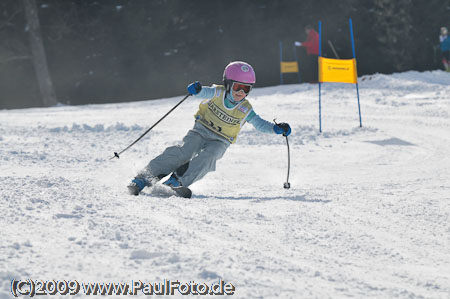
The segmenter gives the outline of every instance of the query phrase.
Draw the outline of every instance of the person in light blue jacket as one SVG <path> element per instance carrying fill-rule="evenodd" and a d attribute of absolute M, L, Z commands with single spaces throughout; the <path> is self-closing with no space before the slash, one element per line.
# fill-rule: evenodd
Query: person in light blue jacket
<path fill-rule="evenodd" d="M 188 93 L 204 100 L 199 104 L 199 109 L 194 116 L 195 120 L 194 127 L 185 136 L 181 145 L 168 147 L 162 154 L 151 160 L 148 164 L 132 181 L 128 187 L 130 194 L 137 195 L 146 187 L 151 186 L 166 176 L 170 175 L 169 179 L 164 183 L 172 188 L 187 187 L 204 177 L 207 173 L 215 170 L 217 160 L 221 158 L 231 144 L 235 143 L 239 133 L 244 124 L 248 122 L 258 130 L 265 133 L 289 135 L 291 131 L 289 124 L 285 123 L 274 124 L 261 118 L 253 109 L 251 104 L 246 98 L 256 81 L 255 72 L 250 64 L 240 61 L 235 61 L 226 66 L 223 77 L 223 85 L 214 85 L 210 87 L 204 87 L 197 81 L 192 83 L 187 86 Z"/>
<path fill-rule="evenodd" d="M 442 62 L 446 71 L 450 73 L 450 39 L 448 35 L 448 29 L 445 27 L 441 27 L 440 32 L 439 41 L 440 39 L 440 47 L 442 59 Z"/>

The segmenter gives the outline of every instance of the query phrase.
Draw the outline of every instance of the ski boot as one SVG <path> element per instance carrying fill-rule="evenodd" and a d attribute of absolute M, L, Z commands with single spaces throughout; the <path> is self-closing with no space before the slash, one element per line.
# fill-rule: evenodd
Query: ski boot
<path fill-rule="evenodd" d="M 133 195 L 137 196 L 145 187 L 150 187 L 154 185 L 160 180 L 164 177 L 168 175 L 167 174 L 163 174 L 156 176 L 145 174 L 138 174 L 131 182 L 127 187 L 130 194 Z"/>
<path fill-rule="evenodd" d="M 137 196 L 143 190 L 145 186 L 149 185 L 147 181 L 142 178 L 135 177 L 132 181 L 127 187 L 130 194 L 133 195 Z"/>
<path fill-rule="evenodd" d="M 176 196 L 186 198 L 191 198 L 192 196 L 192 191 L 187 187 L 182 186 L 182 185 L 176 173 L 174 172 L 167 181 L 163 183 L 165 185 L 169 187 L 175 192 Z"/>
<path fill-rule="evenodd" d="M 173 188 L 174 187 L 178 187 L 182 186 L 179 180 L 177 175 L 174 173 L 173 172 L 169 179 L 165 182 L 163 184 Z"/>

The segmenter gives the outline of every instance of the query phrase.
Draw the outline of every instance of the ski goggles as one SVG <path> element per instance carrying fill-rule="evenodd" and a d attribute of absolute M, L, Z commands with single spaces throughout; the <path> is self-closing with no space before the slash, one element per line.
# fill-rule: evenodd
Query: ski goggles
<path fill-rule="evenodd" d="M 252 88 L 252 85 L 250 84 L 246 84 L 237 82 L 233 82 L 231 89 L 236 92 L 239 92 L 241 89 L 245 94 L 249 94 Z"/>

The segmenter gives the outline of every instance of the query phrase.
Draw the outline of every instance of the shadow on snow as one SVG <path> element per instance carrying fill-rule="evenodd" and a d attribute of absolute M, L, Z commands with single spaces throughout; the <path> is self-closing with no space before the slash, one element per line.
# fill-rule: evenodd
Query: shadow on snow
<path fill-rule="evenodd" d="M 330 200 L 316 199 L 310 199 L 305 196 L 306 195 L 290 196 L 267 197 L 244 196 L 213 196 L 197 195 L 193 195 L 194 200 L 195 199 L 210 199 L 215 200 L 213 199 L 226 200 L 253 200 L 256 202 L 261 202 L 275 200 L 286 200 L 302 202 L 315 203 L 328 203 L 332 201 Z"/>

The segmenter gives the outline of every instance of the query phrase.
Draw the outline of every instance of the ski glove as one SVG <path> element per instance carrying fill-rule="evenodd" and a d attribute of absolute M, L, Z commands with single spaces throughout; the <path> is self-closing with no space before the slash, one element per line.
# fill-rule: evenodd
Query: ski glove
<path fill-rule="evenodd" d="M 296 46 L 300 46 L 303 44 L 301 42 L 295 41 L 294 44 Z"/>
<path fill-rule="evenodd" d="M 289 136 L 291 132 L 291 128 L 290 128 L 289 124 L 285 123 L 277 123 L 279 124 L 274 124 L 273 129 L 276 134 L 283 134 L 283 136 Z"/>
<path fill-rule="evenodd" d="M 199 81 L 195 81 L 187 86 L 187 90 L 190 94 L 195 95 L 199 93 L 202 89 L 202 86 L 200 82 Z"/>

